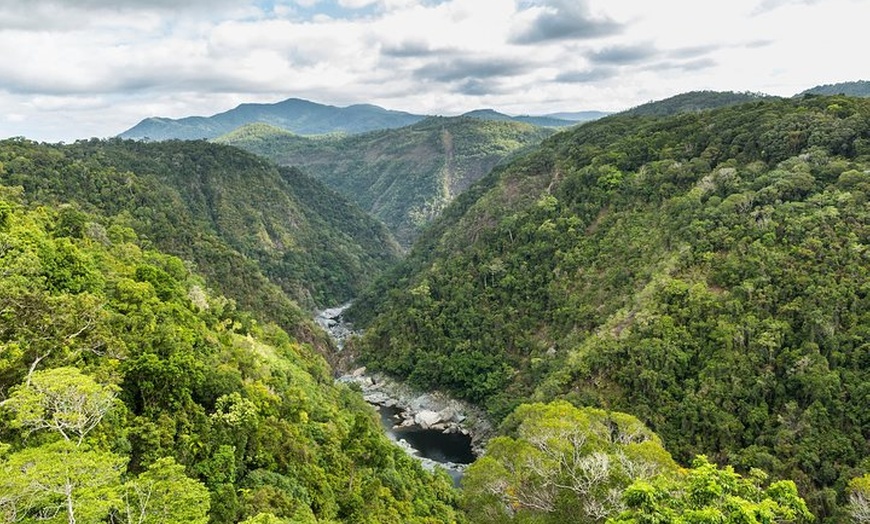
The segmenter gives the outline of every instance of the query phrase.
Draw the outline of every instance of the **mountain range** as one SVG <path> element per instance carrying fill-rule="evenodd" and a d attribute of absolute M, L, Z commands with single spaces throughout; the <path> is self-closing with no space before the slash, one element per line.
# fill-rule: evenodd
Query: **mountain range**
<path fill-rule="evenodd" d="M 357 134 L 304 137 L 264 124 L 252 124 L 217 138 L 216 142 L 237 146 L 286 166 L 293 166 L 342 194 L 385 224 L 403 247 L 407 249 L 420 232 L 454 198 L 504 160 L 540 143 L 544 139 L 557 131 L 553 128 L 536 126 L 486 112 L 483 116 L 431 117 L 406 127 Z"/>
<path fill-rule="evenodd" d="M 321 104 L 296 98 L 290 98 L 280 102 L 269 104 L 246 103 L 228 111 L 210 116 L 193 116 L 177 119 L 158 117 L 146 118 L 131 128 L 119 134 L 118 138 L 154 141 L 175 139 L 188 140 L 216 138 L 247 124 L 264 123 L 301 135 L 315 135 L 332 133 L 353 134 L 376 130 L 397 128 L 415 124 L 428 116 L 390 110 L 370 104 L 360 104 L 343 107 Z M 512 117 L 490 110 L 472 111 L 469 116 L 490 120 L 512 120 L 541 126 L 564 127 L 596 118 L 606 114 L 597 112 L 569 113 L 564 120 L 553 116 L 524 116 Z"/>

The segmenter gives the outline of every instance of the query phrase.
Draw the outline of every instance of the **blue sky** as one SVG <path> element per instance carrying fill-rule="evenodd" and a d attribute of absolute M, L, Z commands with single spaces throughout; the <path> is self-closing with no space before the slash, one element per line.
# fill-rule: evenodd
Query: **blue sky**
<path fill-rule="evenodd" d="M 515 0 L 22 0 L 0 2 L 0 137 L 20 136 L 49 141 L 112 136 L 151 116 L 211 115 L 245 102 L 274 102 L 294 96 L 338 106 L 365 102 L 416 113 L 450 115 L 486 107 L 513 114 L 540 114 L 563 111 L 617 110 L 697 89 L 753 91 L 789 96 L 814 85 L 870 78 L 870 66 L 861 56 L 870 6 L 866 0 Z"/>

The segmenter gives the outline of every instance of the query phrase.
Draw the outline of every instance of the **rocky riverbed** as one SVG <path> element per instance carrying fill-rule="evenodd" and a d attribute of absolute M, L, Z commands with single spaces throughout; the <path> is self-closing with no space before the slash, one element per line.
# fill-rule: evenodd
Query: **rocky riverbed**
<path fill-rule="evenodd" d="M 478 456 L 482 450 L 485 440 L 492 432 L 492 428 L 480 410 L 466 402 L 452 398 L 440 392 L 421 392 L 379 373 L 367 373 L 366 368 L 362 367 L 338 378 L 339 382 L 357 385 L 361 390 L 366 401 L 373 405 L 397 410 L 392 430 L 399 433 L 404 429 L 417 429 L 438 431 L 444 434 L 460 434 L 469 436 L 473 452 Z"/>
<path fill-rule="evenodd" d="M 369 372 L 363 367 L 357 367 L 350 370 L 343 370 L 337 381 L 359 388 L 365 400 L 379 409 L 384 426 L 389 436 L 408 452 L 421 460 L 425 466 L 431 468 L 437 465 L 445 467 L 454 479 L 458 480 L 467 464 L 428 458 L 409 443 L 419 436 L 419 432 L 432 432 L 444 435 L 442 439 L 434 438 L 435 442 L 441 440 L 446 448 L 455 448 L 457 439 L 453 436 L 466 436 L 471 453 L 455 455 L 455 449 L 442 453 L 436 450 L 435 457 L 467 456 L 472 458 L 481 454 L 486 441 L 492 433 L 492 428 L 481 410 L 470 404 L 440 392 L 421 392 L 382 374 Z M 345 340 L 353 334 L 353 328 L 341 317 L 348 305 L 326 309 L 318 314 L 315 320 L 335 338 L 339 352 L 343 351 Z"/>

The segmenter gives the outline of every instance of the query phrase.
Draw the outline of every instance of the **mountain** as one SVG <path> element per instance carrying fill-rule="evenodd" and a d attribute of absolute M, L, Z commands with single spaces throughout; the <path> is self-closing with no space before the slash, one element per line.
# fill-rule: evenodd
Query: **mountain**
<path fill-rule="evenodd" d="M 244 127 L 217 139 L 217 142 L 235 145 L 284 165 L 292 165 L 351 199 L 375 217 L 384 222 L 400 243 L 406 247 L 419 233 L 451 200 L 509 156 L 536 144 L 556 131 L 518 122 L 466 117 L 432 117 L 408 127 L 347 136 L 303 137 L 260 124 Z"/>
<path fill-rule="evenodd" d="M 745 92 L 741 93 L 733 92 L 695 91 L 677 95 L 663 100 L 646 103 L 623 112 L 621 114 L 640 116 L 668 116 L 688 112 L 694 112 L 718 108 L 771 98 L 768 94 Z"/>
<path fill-rule="evenodd" d="M 365 333 L 353 346 L 369 369 L 381 369 L 425 388 L 444 388 L 486 407 L 498 421 L 521 402 L 557 400 L 634 415 L 660 436 L 675 460 L 687 465 L 698 453 L 745 471 L 757 466 L 778 478 L 792 478 L 822 521 L 843 522 L 839 507 L 849 478 L 866 474 L 870 453 L 870 388 L 870 310 L 868 250 L 870 243 L 870 100 L 844 97 L 812 97 L 800 99 L 763 99 L 713 110 L 685 112 L 671 117 L 613 116 L 553 135 L 536 150 L 499 167 L 459 196 L 417 240 L 406 259 L 376 282 L 348 313 Z"/>
<path fill-rule="evenodd" d="M 796 95 L 799 96 L 810 94 L 815 95 L 843 95 L 861 97 L 870 97 L 870 81 L 862 80 L 860 81 L 846 82 L 833 84 L 821 85 L 806 90 Z"/>
<path fill-rule="evenodd" d="M 576 124 L 576 121 L 565 119 L 565 120 L 547 116 L 530 116 L 526 115 L 518 116 L 511 116 L 497 112 L 491 109 L 480 109 L 465 113 L 461 116 L 483 120 L 500 121 L 508 121 L 521 122 L 542 127 L 552 127 L 556 128 L 563 127 L 568 127 Z"/>
<path fill-rule="evenodd" d="M 579 112 L 564 112 L 548 114 L 543 116 L 556 119 L 577 122 L 583 122 L 595 120 L 609 116 L 612 112 L 592 111 L 581 111 Z"/>
<path fill-rule="evenodd" d="M 393 264 L 399 255 L 398 247 L 385 228 L 345 198 L 292 168 L 281 168 L 247 152 L 227 146 L 198 141 L 147 143 L 115 139 L 82 141 L 69 145 L 38 144 L 24 140 L 0 141 L 1 184 L 24 187 L 28 201 L 50 204 L 66 203 L 110 217 L 120 226 L 134 229 L 145 242 L 186 261 L 207 277 L 209 285 L 236 301 L 238 305 L 280 325 L 301 339 L 321 336 L 299 320 L 310 316 L 302 310 L 341 303 L 355 296 L 376 274 Z"/>
<path fill-rule="evenodd" d="M 249 313 L 235 308 L 231 300 L 212 292 L 185 261 L 155 250 L 118 218 L 82 212 L 75 204 L 26 205 L 36 198 L 20 187 L 0 187 L 0 377 L 2 460 L 0 464 L 0 500 L 7 522 L 165 522 L 215 524 L 279 522 L 404 522 L 421 524 L 458 521 L 456 494 L 446 473 L 430 473 L 384 435 L 375 412 L 356 391 L 335 383 L 326 363 L 308 344 L 297 341 L 273 324 L 257 322 Z M 2 144 L 4 170 L 17 170 L 30 161 L 37 176 L 53 179 L 68 160 L 71 168 L 96 170 L 93 159 L 73 157 L 76 149 Z M 111 192 L 110 186 L 91 188 Z M 119 187 L 123 193 L 136 186 Z"/>
<path fill-rule="evenodd" d="M 119 138 L 156 141 L 175 139 L 189 140 L 214 138 L 251 123 L 266 123 L 299 134 L 311 135 L 329 133 L 357 133 L 380 129 L 403 127 L 422 120 L 423 116 L 397 111 L 388 110 L 374 105 L 360 104 L 341 108 L 293 98 L 271 104 L 242 104 L 231 110 L 208 117 L 197 116 L 175 119 L 154 117 L 145 119 L 132 128 L 120 134 Z"/>

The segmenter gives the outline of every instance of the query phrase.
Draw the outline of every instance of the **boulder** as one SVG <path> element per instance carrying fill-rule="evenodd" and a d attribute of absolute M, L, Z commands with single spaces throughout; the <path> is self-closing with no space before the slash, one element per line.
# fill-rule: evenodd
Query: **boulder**
<path fill-rule="evenodd" d="M 428 410 L 424 410 L 417 413 L 414 418 L 416 424 L 424 429 L 428 429 L 432 426 L 442 421 L 440 414 L 434 411 Z"/>

